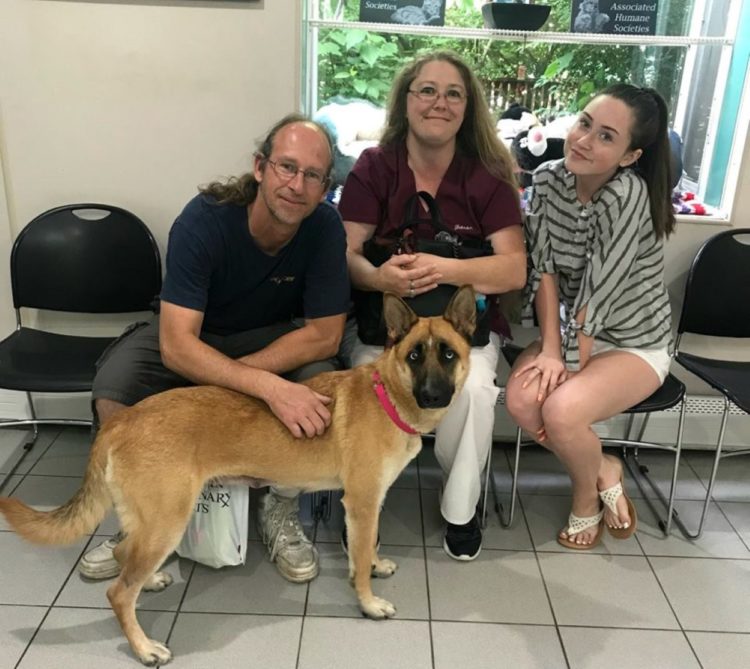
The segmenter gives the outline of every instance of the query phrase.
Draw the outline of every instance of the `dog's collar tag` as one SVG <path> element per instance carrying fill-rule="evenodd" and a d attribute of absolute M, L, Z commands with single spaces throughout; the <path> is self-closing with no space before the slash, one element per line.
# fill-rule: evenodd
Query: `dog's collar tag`
<path fill-rule="evenodd" d="M 388 395 L 378 371 L 374 369 L 372 378 L 373 380 L 373 387 L 378 398 L 382 406 L 387 414 L 394 423 L 398 427 L 403 431 L 409 434 L 418 434 L 418 432 L 402 420 L 398 414 L 397 409 L 391 401 Z"/>

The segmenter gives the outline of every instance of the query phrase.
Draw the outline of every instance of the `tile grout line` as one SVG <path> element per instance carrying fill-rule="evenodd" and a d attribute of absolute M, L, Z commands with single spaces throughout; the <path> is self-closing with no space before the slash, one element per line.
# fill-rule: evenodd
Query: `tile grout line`
<path fill-rule="evenodd" d="M 649 567 L 672 613 L 687 644 L 701 669 L 703 669 L 703 665 L 691 642 L 679 617 L 676 612 L 656 571 L 651 560 L 651 556 L 647 555 L 644 550 L 644 556 Z"/>
<path fill-rule="evenodd" d="M 93 535 L 89 535 L 89 538 L 82 548 L 77 558 L 56 594 L 47 608 L 47 610 L 34 631 L 28 643 L 19 657 L 17 662 L 14 666 L 14 669 L 18 668 L 23 660 L 29 649 L 35 640 L 41 628 L 47 619 L 70 579 L 77 569 L 78 563 L 93 539 Z"/>
<path fill-rule="evenodd" d="M 428 630 L 430 649 L 430 659 L 432 668 L 435 669 L 435 656 L 432 612 L 429 582 L 429 567 L 427 557 L 426 535 L 425 531 L 424 512 L 421 478 L 421 466 L 418 456 L 415 461 L 417 472 L 418 495 L 420 514 L 420 523 L 422 538 L 422 548 L 427 602 Z M 424 444 L 423 442 L 422 453 L 424 450 Z"/>
<path fill-rule="evenodd" d="M 191 569 L 185 584 L 185 587 L 175 610 L 175 614 L 172 621 L 164 644 L 169 648 L 169 646 L 173 632 L 181 612 L 182 606 L 185 600 L 191 582 L 196 569 L 197 563 L 191 560 L 192 564 Z M 182 558 L 178 557 L 178 561 Z"/>
<path fill-rule="evenodd" d="M 306 588 L 305 599 L 302 611 L 300 630 L 297 647 L 295 665 L 295 669 L 299 669 L 301 658 L 301 651 L 305 626 L 308 616 L 308 609 L 310 597 L 310 590 L 311 582 L 306 582 Z M 318 528 L 322 517 L 317 517 L 313 511 L 313 524 L 312 533 L 314 546 L 318 544 Z M 333 500 L 333 496 L 338 491 L 329 491 L 329 496 L 328 500 L 329 510 Z"/>
<path fill-rule="evenodd" d="M 556 633 L 567 669 L 570 669 L 570 663 L 565 645 L 562 637 L 560 628 L 546 581 L 535 542 L 528 522 L 520 488 L 517 492 L 517 505 L 516 514 L 520 510 L 521 514 L 523 518 L 527 533 L 531 542 L 532 549 L 539 574 L 545 593 Z M 508 453 L 506 453 L 506 462 L 510 472 L 510 461 Z"/>
<path fill-rule="evenodd" d="M 90 534 L 88 540 L 83 547 L 78 557 L 61 586 L 57 593 L 48 607 L 46 612 L 40 621 L 14 667 L 17 668 L 23 660 L 29 649 L 35 640 L 41 628 L 53 609 L 56 601 L 58 600 L 70 578 L 77 568 L 78 563 L 93 539 L 94 534 Z M 33 460 L 28 470 L 22 475 L 20 480 L 10 494 L 13 494 L 23 483 L 43 457 L 49 452 L 57 441 L 63 434 L 63 426 L 59 426 L 56 430 L 50 430 L 56 433 L 51 437 L 50 442 L 42 451 L 37 458 Z"/>
<path fill-rule="evenodd" d="M 750 547 L 741 534 L 731 521 L 721 506 L 721 502 L 726 502 L 731 503 L 731 500 L 718 500 L 715 496 L 715 487 L 714 489 L 714 494 L 709 502 L 709 506 L 707 510 L 707 515 L 710 511 L 711 505 L 713 503 L 732 529 L 736 534 L 742 544 L 750 551 Z M 700 475 L 694 467 L 690 457 L 685 457 L 684 459 L 687 463 L 688 467 L 693 474 L 703 487 L 707 490 L 707 487 Z M 717 479 L 718 477 L 718 470 L 717 472 Z M 700 502 L 703 500 L 696 500 Z"/>
<path fill-rule="evenodd" d="M 740 541 L 748 550 L 750 553 L 750 545 L 744 538 L 740 532 L 735 526 L 721 505 L 722 503 L 715 501 L 714 503 L 717 507 L 726 520 L 730 527 L 734 530 L 738 537 Z M 724 501 L 723 503 L 734 503 Z"/>
<path fill-rule="evenodd" d="M 304 634 L 305 624 L 307 619 L 307 615 L 306 613 L 301 616 L 301 621 L 299 637 L 297 647 L 296 659 L 295 664 L 295 669 L 299 669 L 300 666 L 302 642 Z M 308 597 L 309 595 L 309 583 L 308 585 Z M 306 599 L 307 602 L 307 596 Z"/>
<path fill-rule="evenodd" d="M 35 459 L 26 461 L 28 468 L 25 472 L 21 473 L 17 471 L 14 475 L 19 477 L 20 479 L 10 492 L 6 492 L 4 496 L 11 496 L 24 481 L 44 455 L 49 451 L 60 436 L 62 432 L 62 428 L 60 428 L 54 436 L 50 440 L 46 447 L 42 447 L 43 449 Z M 20 445 L 21 449 L 26 442 L 25 438 Z M 38 435 L 37 440 L 34 445 L 35 447 L 41 435 Z"/>

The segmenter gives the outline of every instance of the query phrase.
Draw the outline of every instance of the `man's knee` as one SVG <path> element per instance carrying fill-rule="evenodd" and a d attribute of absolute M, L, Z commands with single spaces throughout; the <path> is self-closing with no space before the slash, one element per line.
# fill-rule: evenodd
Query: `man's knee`
<path fill-rule="evenodd" d="M 96 410 L 100 420 L 103 421 L 127 407 L 125 404 L 112 400 L 102 398 L 95 401 Z"/>
<path fill-rule="evenodd" d="M 126 408 L 126 405 L 109 399 L 100 398 L 93 401 L 94 415 L 94 432 L 111 417 L 120 411 Z"/>

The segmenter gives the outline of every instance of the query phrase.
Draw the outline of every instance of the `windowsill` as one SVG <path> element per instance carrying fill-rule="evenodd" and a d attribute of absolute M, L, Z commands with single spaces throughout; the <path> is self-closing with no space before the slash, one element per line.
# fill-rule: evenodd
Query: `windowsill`
<path fill-rule="evenodd" d="M 728 217 L 722 214 L 710 215 L 700 215 L 679 214 L 675 215 L 675 219 L 678 224 L 692 224 L 721 225 L 727 227 L 731 227 L 731 223 Z"/>

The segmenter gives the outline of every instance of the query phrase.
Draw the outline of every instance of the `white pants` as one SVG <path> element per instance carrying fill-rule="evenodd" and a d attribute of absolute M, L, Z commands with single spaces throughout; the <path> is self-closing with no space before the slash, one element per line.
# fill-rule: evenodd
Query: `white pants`
<path fill-rule="evenodd" d="M 440 513 L 447 522 L 455 524 L 465 524 L 473 517 L 481 492 L 481 474 L 486 464 L 492 441 L 496 404 L 499 388 L 494 384 L 499 353 L 500 341 L 498 334 L 490 333 L 490 342 L 485 347 L 472 347 L 470 361 L 470 371 L 463 388 L 436 430 L 435 453 L 443 472 L 444 483 Z M 372 362 L 383 352 L 382 347 L 366 345 L 357 339 L 352 358 L 354 366 Z"/>

